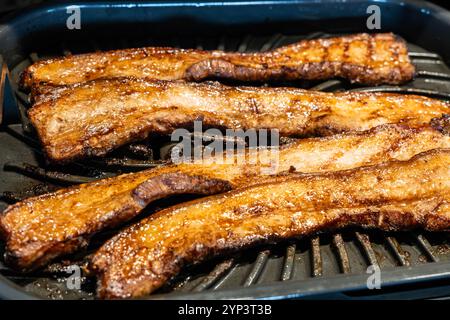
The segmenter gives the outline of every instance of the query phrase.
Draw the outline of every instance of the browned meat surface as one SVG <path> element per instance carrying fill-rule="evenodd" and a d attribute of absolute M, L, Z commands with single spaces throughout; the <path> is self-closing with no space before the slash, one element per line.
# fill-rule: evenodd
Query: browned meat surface
<path fill-rule="evenodd" d="M 376 164 L 394 159 L 406 160 L 420 152 L 436 148 L 450 148 L 449 123 L 447 118 L 433 120 L 436 129 L 429 125 L 412 128 L 401 125 L 384 125 L 365 132 L 354 132 L 322 138 L 304 139 L 283 147 L 276 153 L 255 152 L 260 158 L 249 158 L 255 154 L 238 154 L 229 162 L 223 164 L 215 163 L 200 163 L 173 165 L 120 176 L 64 189 L 48 194 L 28 199 L 8 207 L 0 217 L 0 230 L 6 240 L 6 262 L 19 269 L 26 270 L 41 266 L 55 257 L 71 252 L 87 244 L 91 236 L 101 230 L 122 224 L 137 215 L 151 201 L 175 194 L 186 193 L 210 194 L 253 184 L 266 179 L 263 174 L 274 174 L 288 171 L 307 172 L 332 171 L 352 168 L 364 165 Z M 263 159 L 252 164 L 251 159 Z"/>
<path fill-rule="evenodd" d="M 329 93 L 290 88 L 238 87 L 225 86 L 218 83 L 190 83 L 182 81 L 156 81 L 124 78 L 122 79 L 99 80 L 57 89 L 36 98 L 36 103 L 29 111 L 29 116 L 38 133 L 43 146 L 49 159 L 58 162 L 68 161 L 87 156 L 100 156 L 124 144 L 145 138 L 152 133 L 171 133 L 174 129 L 191 124 L 196 120 L 202 120 L 204 126 L 224 127 L 234 129 L 279 129 L 281 135 L 288 136 L 296 135 L 301 136 L 324 135 L 351 130 L 366 130 L 381 124 L 404 122 L 415 123 L 427 123 L 433 118 L 450 113 L 449 103 L 421 96 L 380 93 L 347 92 Z"/>
<path fill-rule="evenodd" d="M 103 245 L 93 257 L 92 268 L 98 275 L 98 295 L 102 298 L 121 298 L 136 297 L 150 293 L 158 288 L 187 264 L 198 263 L 210 257 L 232 250 L 238 250 L 255 244 L 308 235 L 315 232 L 354 225 L 389 230 L 401 230 L 419 227 L 429 230 L 450 230 L 450 149 L 441 149 L 421 154 L 406 162 L 396 161 L 375 166 L 321 174 L 304 174 L 274 179 L 273 181 L 172 207 L 161 211 L 124 230 Z"/>
<path fill-rule="evenodd" d="M 40 61 L 27 68 L 22 76 L 22 87 L 27 88 L 44 83 L 55 85 L 67 85 L 105 77 L 119 77 L 128 76 L 166 80 L 175 80 L 179 79 L 198 80 L 209 78 L 223 78 L 247 81 L 287 80 L 302 79 L 316 80 L 340 77 L 355 82 L 369 84 L 396 84 L 412 80 L 415 70 L 409 59 L 405 42 L 394 35 L 389 34 L 359 34 L 326 39 L 306 40 L 271 51 L 259 53 L 227 53 L 220 51 L 187 50 L 170 48 L 151 48 L 131 49 L 92 53 Z"/>

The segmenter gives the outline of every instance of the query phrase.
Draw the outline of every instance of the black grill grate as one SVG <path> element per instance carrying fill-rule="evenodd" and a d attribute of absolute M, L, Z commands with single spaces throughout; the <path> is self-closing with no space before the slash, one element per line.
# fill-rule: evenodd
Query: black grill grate
<path fill-rule="evenodd" d="M 344 278 L 348 285 L 342 289 L 364 287 L 364 275 L 369 265 L 379 266 L 383 274 L 394 274 L 398 268 L 416 268 L 420 266 L 439 262 L 450 266 L 450 239 L 447 233 L 385 233 L 372 230 L 349 229 L 336 234 L 325 234 L 251 250 L 190 268 L 152 296 L 157 298 L 176 297 L 202 297 L 202 293 L 230 289 L 241 289 L 226 297 L 245 297 L 245 287 L 275 284 L 279 288 L 289 282 L 301 291 L 302 285 L 308 292 L 323 293 L 320 280 Z M 11 71 L 11 75 L 22 123 L 10 125 L 0 135 L 0 144 L 8 146 L 8 150 L 0 156 L 0 165 L 4 166 L 0 187 L 3 194 L 3 208 L 9 203 L 64 186 L 91 181 L 123 172 L 140 170 L 163 164 L 170 146 L 166 137 L 158 137 L 151 140 L 123 147 L 106 158 L 81 161 L 69 166 L 51 166 L 46 163 L 26 116 L 26 110 L 29 106 L 27 94 L 18 90 L 16 85 L 19 74 L 26 66 L 40 59 L 58 55 L 112 49 L 114 44 L 92 41 L 79 47 L 72 47 L 65 43 L 59 52 L 43 53 L 32 53 Z M 450 71 L 439 56 L 410 43 L 410 56 L 418 71 L 416 79 L 411 83 L 401 86 L 361 87 L 339 80 L 331 80 L 319 83 L 302 81 L 277 84 L 327 91 L 347 90 L 396 92 L 420 94 L 442 99 L 450 99 Z M 91 252 L 115 231 L 99 235 L 87 252 L 75 254 L 69 261 L 55 263 L 43 270 L 31 274 L 23 275 L 9 269 L 0 262 L 0 273 L 24 288 L 28 292 L 43 298 L 62 299 L 92 299 L 95 286 L 92 279 L 83 278 L 81 290 L 67 290 L 65 266 L 71 263 L 85 264 L 85 255 Z M 164 42 L 129 43 L 124 39 L 119 42 L 119 47 L 129 47 L 149 45 L 168 45 L 176 47 L 192 47 L 202 49 L 217 49 L 243 52 L 265 50 L 295 42 L 303 38 L 325 37 L 330 35 L 322 33 L 315 33 L 307 36 L 287 36 L 279 34 L 269 37 L 258 36 L 207 38 L 189 40 L 173 38 Z M 170 201 L 163 202 L 154 207 L 169 205 Z M 276 290 L 266 293 L 272 298 Z M 315 278 L 317 287 L 310 280 Z"/>

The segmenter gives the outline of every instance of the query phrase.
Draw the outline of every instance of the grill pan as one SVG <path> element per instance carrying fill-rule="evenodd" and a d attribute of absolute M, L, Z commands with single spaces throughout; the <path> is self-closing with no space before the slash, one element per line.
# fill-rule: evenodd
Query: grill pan
<path fill-rule="evenodd" d="M 45 162 L 34 134 L 26 119 L 25 110 L 29 107 L 26 94 L 17 88 L 18 76 L 23 69 L 38 59 L 93 51 L 145 46 L 170 46 L 184 48 L 215 49 L 246 52 L 267 50 L 305 39 L 360 32 L 366 32 L 367 7 L 373 3 L 381 7 L 381 32 L 392 31 L 408 40 L 410 56 L 418 71 L 415 81 L 402 86 L 362 87 L 341 80 L 284 82 L 275 84 L 329 91 L 345 90 L 394 92 L 419 94 L 450 101 L 450 69 L 446 66 L 450 61 L 450 43 L 444 37 L 450 30 L 450 13 L 439 7 L 420 1 L 321 1 L 286 1 L 229 1 L 225 2 L 193 1 L 184 3 L 148 1 L 123 3 L 118 1 L 96 2 L 50 2 L 8 17 L 0 27 L 2 72 L 0 94 L 3 103 L 0 136 L 0 176 L 1 210 L 14 201 L 76 183 L 91 181 L 103 177 L 155 166 L 163 162 L 170 147 L 166 137 L 158 137 L 137 146 L 146 150 L 144 155 L 133 146 L 127 146 L 104 159 L 94 159 L 65 166 L 50 166 Z M 446 296 L 450 291 L 450 234 L 444 233 L 410 232 L 390 233 L 352 228 L 333 234 L 327 233 L 271 246 L 260 247 L 189 268 L 165 287 L 145 298 L 159 299 L 284 298 L 372 299 L 434 298 Z M 7 268 L 0 258 L 0 297 L 7 299 L 94 299 L 95 282 L 84 277 L 80 290 L 69 290 L 66 285 L 68 274 L 63 263 L 56 262 L 46 269 L 24 275 Z M 68 5 L 78 5 L 81 9 L 81 30 L 67 30 Z M 378 265 L 381 270 L 381 290 L 367 290 L 368 265 Z M 99 235 L 87 251 L 67 258 L 81 264 L 85 256 L 118 230 L 113 230 Z M 155 210 L 187 199 L 173 198 L 153 204 L 143 215 Z"/>

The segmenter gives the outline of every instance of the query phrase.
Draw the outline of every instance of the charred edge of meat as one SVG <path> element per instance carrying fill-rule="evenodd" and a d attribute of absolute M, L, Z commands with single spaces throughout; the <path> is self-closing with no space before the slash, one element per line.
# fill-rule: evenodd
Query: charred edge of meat
<path fill-rule="evenodd" d="M 299 78 L 310 79 L 321 79 L 339 76 L 355 82 L 370 84 L 390 83 L 395 84 L 410 80 L 414 77 L 415 69 L 406 55 L 406 64 L 392 66 L 390 70 L 379 70 L 363 64 L 359 65 L 346 63 L 342 61 L 336 62 L 332 61 L 308 62 L 294 68 L 282 66 L 278 69 L 271 68 L 264 63 L 255 67 L 241 65 L 226 60 L 231 56 L 241 56 L 240 52 L 225 54 L 216 58 L 210 53 L 211 58 L 195 62 L 184 70 L 184 78 L 191 80 L 199 80 L 207 78 L 231 78 L 246 81 L 250 80 L 254 81 L 281 80 L 286 80 Z M 120 54 L 132 56 L 133 53 L 144 54 L 152 54 L 159 50 L 164 54 L 170 55 L 179 52 L 208 54 L 208 51 L 191 49 L 185 50 L 181 49 L 148 47 L 131 49 L 107 51 L 99 54 L 92 53 L 77 55 L 80 59 L 86 58 L 97 59 L 103 55 Z M 406 42 L 401 38 L 391 33 L 370 35 L 363 33 L 332 38 L 337 39 L 345 39 L 341 43 L 343 50 L 347 50 L 345 45 L 356 39 L 360 40 L 377 41 L 377 36 L 381 36 L 380 41 L 390 41 L 397 44 L 403 50 L 407 50 Z M 66 58 L 55 58 L 37 62 L 23 71 L 21 75 L 19 85 L 25 90 L 34 85 L 38 85 L 40 80 L 34 77 L 34 69 L 56 61 L 62 61 Z M 319 42 L 323 39 L 313 39 L 311 40 L 303 40 L 296 43 L 269 51 L 256 54 L 265 56 L 270 55 L 275 57 L 280 52 L 283 56 L 283 49 L 291 47 L 308 47 L 312 46 L 325 47 L 327 46 Z M 391 54 L 398 56 L 398 51 Z M 296 58 L 290 56 L 291 60 Z"/>
<path fill-rule="evenodd" d="M 118 124 L 108 125 L 103 119 L 100 126 L 93 126 L 95 130 L 88 129 L 97 117 L 86 117 L 86 126 L 82 128 L 74 124 L 81 132 L 74 130 L 69 130 L 72 125 L 67 116 L 62 117 L 65 124 L 52 129 L 53 134 L 49 134 L 53 108 L 65 106 L 77 97 L 77 86 L 84 88 L 103 86 L 113 87 L 127 83 L 131 85 L 137 85 L 141 82 L 153 83 L 159 90 L 163 90 L 167 87 L 172 89 L 179 86 L 189 92 L 193 90 L 205 90 L 217 88 L 218 93 L 226 92 L 235 97 L 236 101 L 247 98 L 249 93 L 235 94 L 237 88 L 209 83 L 195 84 L 182 82 L 144 80 L 132 78 L 118 78 L 114 80 L 94 80 L 79 85 L 70 85 L 61 89 L 56 89 L 50 93 L 48 98 L 40 97 L 40 103 L 28 110 L 28 114 L 37 131 L 39 139 L 44 148 L 48 160 L 57 163 L 65 163 L 85 157 L 102 156 L 123 144 L 144 139 L 152 133 L 166 134 L 177 128 L 190 126 L 195 120 L 203 120 L 203 126 L 226 126 L 221 117 L 214 113 L 209 113 L 203 110 L 192 112 L 179 111 L 175 117 L 149 117 L 149 121 L 140 122 L 141 126 L 136 125 L 132 126 L 131 120 L 118 135 L 120 142 L 109 143 L 106 137 L 116 130 Z M 305 108 L 315 110 L 311 106 L 301 104 L 301 99 L 296 99 L 296 92 L 306 96 L 324 95 L 324 102 L 320 104 L 323 114 L 313 112 L 301 113 L 294 109 L 293 114 L 298 116 L 300 122 L 307 120 L 304 124 L 296 126 L 289 125 L 289 121 L 282 118 L 277 123 L 276 118 L 272 124 L 264 123 L 264 127 L 271 127 L 280 129 L 282 135 L 300 136 L 329 135 L 365 126 L 378 116 L 384 122 L 396 122 L 403 118 L 409 121 L 420 121 L 421 114 L 417 111 L 426 108 L 422 101 L 437 105 L 429 110 L 434 113 L 433 117 L 447 112 L 448 104 L 439 100 L 434 100 L 419 96 L 406 96 L 397 94 L 379 93 L 369 93 L 325 94 L 316 92 L 298 91 L 291 88 L 271 88 L 243 87 L 258 94 L 261 90 L 261 102 L 268 95 L 285 95 L 289 100 L 289 104 L 294 107 L 298 104 Z M 359 97 L 364 100 L 371 96 L 383 98 L 393 97 L 396 104 L 400 104 L 401 100 L 413 103 L 417 99 L 421 102 L 416 112 L 408 117 L 408 111 L 403 109 L 398 114 L 395 110 L 383 112 L 384 117 L 374 110 L 382 107 L 378 104 L 371 105 L 373 117 L 366 117 L 352 123 L 345 121 L 339 121 L 333 117 L 334 113 L 327 99 L 334 99 L 337 95 L 351 101 Z M 231 128 L 240 127 L 244 128 L 243 124 L 258 128 L 258 121 L 265 122 L 263 115 L 253 111 L 251 103 L 243 102 L 242 106 L 255 114 L 255 121 L 249 121 L 249 115 L 239 117 L 234 114 L 234 122 L 228 120 L 226 124 Z M 64 129 L 71 132 L 71 142 L 55 138 L 55 133 Z M 233 105 L 224 103 L 224 114 L 235 113 Z M 156 116 L 160 112 L 172 112 L 170 107 L 166 109 L 143 111 Z M 267 109 L 275 110 L 277 106 L 267 99 Z M 423 112 L 424 121 L 428 122 L 430 118 L 427 112 Z M 180 102 L 179 108 L 186 108 L 190 107 Z M 69 94 L 68 99 L 58 99 L 65 94 Z M 207 99 L 198 101 L 210 103 Z M 69 109 L 69 114 L 77 111 Z M 120 91 L 121 96 L 128 93 Z M 441 111 L 435 112 L 435 108 Z M 136 115 L 141 111 L 137 110 Z"/>

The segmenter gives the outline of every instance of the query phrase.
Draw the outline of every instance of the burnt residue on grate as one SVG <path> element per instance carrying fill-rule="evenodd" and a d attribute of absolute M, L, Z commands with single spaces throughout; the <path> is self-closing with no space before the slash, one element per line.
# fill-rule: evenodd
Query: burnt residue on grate
<path fill-rule="evenodd" d="M 370 265 L 385 270 L 450 260 L 450 243 L 447 233 L 422 233 L 418 232 L 386 233 L 374 230 L 346 229 L 334 234 L 319 234 L 258 249 L 254 249 L 213 260 L 187 269 L 155 294 L 171 297 L 172 292 L 189 294 L 224 289 L 236 289 L 270 283 L 278 283 L 301 280 L 331 278 L 338 275 L 352 276 L 366 273 Z M 3 171 L 2 201 L 9 204 L 31 196 L 52 191 L 64 186 L 92 181 L 126 172 L 131 172 L 163 165 L 168 162 L 169 155 L 174 145 L 167 136 L 155 136 L 143 141 L 127 145 L 102 158 L 89 159 L 64 166 L 53 166 L 47 163 L 26 114 L 29 104 L 27 93 L 20 91 L 17 86 L 18 76 L 23 69 L 40 58 L 113 48 L 112 44 L 104 48 L 96 40 L 83 42 L 91 47 L 82 49 L 65 45 L 60 50 L 49 55 L 33 51 L 11 71 L 15 93 L 21 119 L 21 123 L 9 125 L 0 134 L 0 142 L 10 148 L 8 155 L 0 155 Z M 0 272 L 29 292 L 45 298 L 60 299 L 90 299 L 94 298 L 95 280 L 89 277 L 85 266 L 90 254 L 104 241 L 115 234 L 115 230 L 110 230 L 95 237 L 87 250 L 65 258 L 31 274 L 23 275 L 9 269 L 0 261 Z M 450 71 L 443 62 L 439 55 L 410 44 L 410 56 L 417 69 L 417 76 L 413 82 L 400 86 L 360 87 L 338 79 L 321 82 L 301 81 L 276 83 L 276 85 L 292 86 L 325 91 L 335 91 L 346 90 L 419 94 L 441 99 L 450 99 Z M 268 37 L 247 35 L 240 38 L 223 36 L 218 38 L 215 47 L 221 50 L 245 52 L 268 50 L 307 38 L 325 37 L 330 35 L 318 32 L 307 36 L 287 36 L 278 34 Z M 67 283 L 75 267 L 81 272 L 81 282 L 78 289 L 68 289 Z M 150 211 L 182 201 L 188 198 L 162 200 L 153 205 Z M 190 47 L 212 49 L 211 40 L 198 38 Z M 142 46 L 142 43 L 134 44 L 122 39 L 117 48 Z M 179 47 L 179 39 L 174 38 L 164 45 Z"/>

